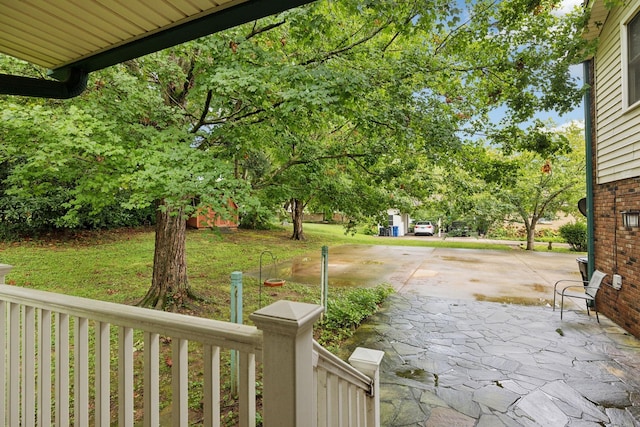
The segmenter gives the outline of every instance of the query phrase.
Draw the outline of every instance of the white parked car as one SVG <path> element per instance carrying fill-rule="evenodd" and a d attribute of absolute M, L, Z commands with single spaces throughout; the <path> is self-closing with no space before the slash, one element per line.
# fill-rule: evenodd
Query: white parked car
<path fill-rule="evenodd" d="M 433 224 L 429 221 L 419 221 L 414 224 L 414 234 L 415 236 L 422 235 L 433 236 L 435 232 L 435 228 Z"/>

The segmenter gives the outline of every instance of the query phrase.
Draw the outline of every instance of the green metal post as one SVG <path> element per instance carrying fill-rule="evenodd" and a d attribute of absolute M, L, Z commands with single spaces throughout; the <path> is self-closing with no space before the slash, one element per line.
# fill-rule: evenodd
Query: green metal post
<path fill-rule="evenodd" d="M 584 96 L 585 124 L 585 146 L 586 168 L 586 194 L 587 216 L 587 240 L 588 262 L 588 279 L 590 279 L 592 274 L 595 269 L 594 221 L 594 215 L 593 184 L 594 179 L 593 170 L 592 128 L 592 116 L 591 93 L 594 83 L 591 74 L 591 67 L 594 60 L 583 61 L 584 79 L 585 84 L 589 85 L 590 89 L 586 91 Z"/>
<path fill-rule="evenodd" d="M 243 295 L 242 284 L 242 272 L 238 271 L 231 272 L 231 288 L 230 292 L 231 304 L 231 323 L 243 324 L 243 315 L 242 310 L 243 306 L 242 293 Z M 238 352 L 235 350 L 231 350 L 231 393 L 235 396 L 239 387 L 238 362 Z"/>
<path fill-rule="evenodd" d="M 321 304 L 325 310 L 323 314 L 327 312 L 328 298 L 328 247 L 323 245 L 321 253 L 322 254 L 321 272 Z"/>

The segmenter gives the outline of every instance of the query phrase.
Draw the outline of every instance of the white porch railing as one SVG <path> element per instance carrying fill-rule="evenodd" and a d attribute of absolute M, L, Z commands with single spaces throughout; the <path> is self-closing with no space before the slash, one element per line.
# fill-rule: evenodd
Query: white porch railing
<path fill-rule="evenodd" d="M 0 285 L 0 358 L 5 361 L 4 369 L 0 369 L 0 424 L 11 426 L 109 426 L 116 420 L 119 426 L 133 426 L 136 412 L 143 414 L 143 426 L 189 426 L 189 398 L 191 393 L 202 396 L 203 419 L 196 422 L 206 426 L 220 426 L 220 350 L 239 350 L 239 426 L 256 426 L 256 359 L 261 360 L 263 380 L 262 413 L 264 427 L 323 426 L 379 426 L 378 370 L 383 352 L 358 348 L 349 360 L 369 377 L 312 342 L 312 327 L 323 309 L 318 305 L 279 301 L 252 314 L 251 318 L 258 327 L 236 324 L 4 285 Z M 161 339 L 171 342 L 171 396 L 160 395 Z M 202 360 L 190 362 L 188 348 L 190 341 L 203 345 Z M 194 365 L 203 371 L 198 384 L 189 383 L 189 371 Z M 112 370 L 117 377 L 117 390 L 111 390 Z M 117 420 L 112 419 L 112 406 L 117 407 Z M 111 340 L 111 332 L 117 332 L 117 343 Z"/>
<path fill-rule="evenodd" d="M 315 406 L 317 410 L 317 427 L 355 427 L 380 426 L 379 397 L 373 395 L 379 393 L 379 367 L 384 353 L 380 351 L 362 348 L 357 348 L 349 359 L 351 366 L 346 363 L 314 341 L 314 381 L 317 392 L 317 402 Z"/>

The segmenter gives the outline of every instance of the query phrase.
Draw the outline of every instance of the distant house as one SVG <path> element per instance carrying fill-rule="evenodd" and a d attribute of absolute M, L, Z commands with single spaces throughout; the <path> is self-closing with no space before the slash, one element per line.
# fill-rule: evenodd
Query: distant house
<path fill-rule="evenodd" d="M 210 228 L 217 227 L 215 228 L 237 229 L 238 225 L 238 206 L 230 199 L 228 203 L 228 209 L 231 215 L 225 215 L 229 217 L 225 219 L 209 208 L 199 210 L 197 215 L 188 219 L 187 224 L 188 227 L 197 229 L 206 228 Z"/>
<path fill-rule="evenodd" d="M 599 37 L 598 51 L 585 65 L 591 87 L 586 136 L 588 144 L 587 161 L 591 167 L 591 189 L 592 206 L 588 207 L 593 239 L 589 257 L 589 266 L 591 270 L 595 268 L 609 274 L 608 283 L 598 294 L 597 307 L 601 312 L 635 336 L 640 338 L 640 229 L 638 219 L 640 208 L 640 0 L 617 2 L 615 7 L 608 9 L 603 0 L 591 1 L 588 5 L 592 11 L 590 24 L 584 37 L 591 38 Z M 611 283 L 614 274 L 620 281 L 621 287 Z"/>

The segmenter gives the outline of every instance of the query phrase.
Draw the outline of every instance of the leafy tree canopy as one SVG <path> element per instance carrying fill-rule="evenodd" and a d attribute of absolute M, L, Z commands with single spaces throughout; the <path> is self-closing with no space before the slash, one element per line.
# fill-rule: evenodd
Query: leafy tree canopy
<path fill-rule="evenodd" d="M 230 196 L 245 207 L 294 202 L 298 207 L 311 203 L 363 217 L 395 205 L 410 205 L 412 198 L 426 194 L 416 177 L 430 177 L 436 165 L 443 165 L 464 147 L 464 137 L 481 131 L 512 152 L 531 149 L 551 155 L 563 141 L 518 137 L 516 126 L 543 109 L 564 112 L 578 103 L 582 92 L 567 70 L 593 48 L 579 37 L 585 17 L 577 13 L 558 16 L 553 0 L 470 1 L 465 3 L 340 0 L 324 0 L 93 73 L 86 94 L 68 102 L 2 98 L 4 120 L 0 126 L 6 192 L 51 194 L 61 188 L 68 194 L 62 221 L 72 226 L 79 211 L 89 205 L 95 213 L 117 200 L 125 207 L 158 206 L 159 212 L 183 218 L 195 212 L 197 203 L 223 210 Z M 166 231 L 157 246 L 174 244 L 181 273 L 180 284 L 187 284 L 182 239 Z M 2 56 L 0 68 L 35 75 L 43 72 Z M 173 226 L 178 234 L 181 223 L 159 215 L 158 230 Z M 500 107 L 506 112 L 501 123 L 490 123 L 487 112 Z M 498 168 L 481 172 L 497 180 Z M 174 262 L 165 257 L 160 264 Z"/>

